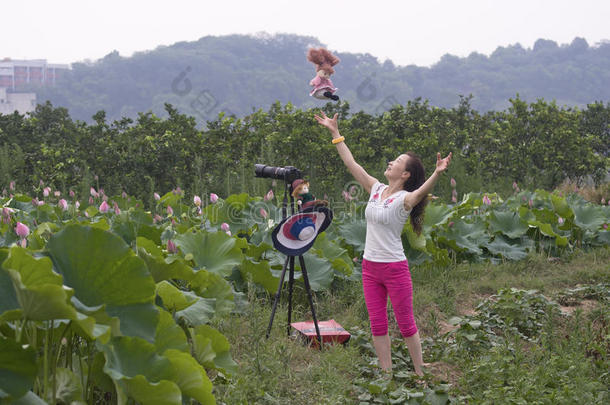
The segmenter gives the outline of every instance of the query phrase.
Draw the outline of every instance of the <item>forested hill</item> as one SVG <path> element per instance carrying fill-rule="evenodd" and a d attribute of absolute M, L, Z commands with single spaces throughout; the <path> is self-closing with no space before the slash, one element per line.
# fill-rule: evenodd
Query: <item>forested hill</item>
<path fill-rule="evenodd" d="M 323 105 L 322 101 L 309 97 L 309 81 L 315 74 L 314 66 L 305 59 L 308 46 L 323 46 L 316 38 L 283 34 L 276 35 L 204 37 L 195 42 L 180 42 L 123 58 L 116 51 L 93 63 L 73 63 L 73 69 L 56 87 L 43 90 L 37 89 L 39 102 L 50 100 L 54 105 L 67 107 L 74 118 L 89 121 L 97 110 L 106 110 L 108 118 L 135 117 L 137 113 L 151 110 L 157 114 L 164 115 L 164 103 L 171 103 L 183 113 L 195 116 L 199 122 L 216 117 L 220 111 L 241 116 L 260 108 L 266 109 L 275 101 L 290 102 L 301 108 Z M 497 48 L 490 56 L 474 53 L 464 58 L 447 55 L 431 67 L 396 66 L 389 60 L 381 61 L 369 54 L 336 53 L 342 59 L 331 79 L 339 89 L 337 95 L 351 104 L 351 111 L 364 110 L 369 113 L 378 113 L 392 106 L 419 97 L 439 107 L 453 107 L 458 103 L 460 95 L 473 95 L 472 106 L 479 111 L 504 110 L 517 94 L 526 101 L 534 101 L 539 98 L 556 101 L 558 105 L 583 106 L 593 101 L 610 101 L 610 41 L 590 46 L 584 39 L 576 38 L 569 45 L 541 39 L 529 50 L 518 44 Z"/>

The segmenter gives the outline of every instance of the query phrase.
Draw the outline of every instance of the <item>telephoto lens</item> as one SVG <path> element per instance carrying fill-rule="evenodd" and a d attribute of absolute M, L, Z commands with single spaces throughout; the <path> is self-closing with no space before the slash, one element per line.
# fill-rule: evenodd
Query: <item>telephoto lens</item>
<path fill-rule="evenodd" d="M 255 164 L 255 176 L 257 177 L 277 179 L 283 180 L 288 183 L 292 183 L 293 181 L 302 177 L 301 171 L 292 166 L 281 167 L 269 166 L 261 164 Z"/>

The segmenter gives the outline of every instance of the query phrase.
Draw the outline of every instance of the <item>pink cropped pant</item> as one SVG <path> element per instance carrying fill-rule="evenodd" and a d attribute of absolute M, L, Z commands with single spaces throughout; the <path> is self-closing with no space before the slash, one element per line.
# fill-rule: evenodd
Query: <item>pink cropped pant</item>
<path fill-rule="evenodd" d="M 385 263 L 381 262 L 374 262 L 363 259 L 362 266 L 362 280 L 365 300 L 369 316 L 373 336 L 384 336 L 388 333 L 387 298 L 389 293 L 395 316 L 401 333 L 405 338 L 411 336 L 418 332 L 413 313 L 413 291 L 410 273 L 407 261 Z"/>

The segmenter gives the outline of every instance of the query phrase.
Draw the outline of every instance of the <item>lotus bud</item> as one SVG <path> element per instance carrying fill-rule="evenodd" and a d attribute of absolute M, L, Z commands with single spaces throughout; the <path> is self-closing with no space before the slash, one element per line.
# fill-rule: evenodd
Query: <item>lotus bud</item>
<path fill-rule="evenodd" d="M 68 205 L 66 200 L 65 199 L 61 199 L 60 201 L 59 199 L 58 205 L 62 211 L 66 211 L 68 209 Z"/>
<path fill-rule="evenodd" d="M 77 200 L 75 203 L 75 207 L 77 210 L 80 206 L 80 202 Z"/>
<path fill-rule="evenodd" d="M 30 231 L 28 227 L 24 224 L 20 222 L 17 222 L 15 229 L 16 234 L 22 239 L 27 237 Z"/>
<path fill-rule="evenodd" d="M 491 205 L 491 202 L 488 196 L 486 195 L 484 195 L 483 199 L 483 203 L 486 205 Z"/>
<path fill-rule="evenodd" d="M 69 193 L 70 198 L 74 198 L 75 196 L 75 194 L 73 190 L 70 190 Z"/>
<path fill-rule="evenodd" d="M 167 249 L 169 253 L 173 253 L 174 254 L 178 252 L 178 250 L 174 242 L 170 240 L 168 240 L 167 243 Z"/>
<path fill-rule="evenodd" d="M 107 202 L 105 201 L 104 201 L 100 204 L 99 209 L 99 211 L 102 213 L 107 213 L 109 210 L 109 206 Z"/>
<path fill-rule="evenodd" d="M 229 224 L 225 222 L 221 224 L 221 229 L 226 232 L 230 230 L 230 228 Z"/>
<path fill-rule="evenodd" d="M 456 182 L 454 178 L 451 178 L 450 183 L 451 187 L 454 188 L 456 187 Z"/>
<path fill-rule="evenodd" d="M 173 215 L 173 211 L 172 207 L 168 205 L 166 209 L 166 211 L 168 215 L 168 216 L 172 216 Z"/>
<path fill-rule="evenodd" d="M 262 218 L 266 219 L 268 217 L 268 213 L 267 212 L 264 208 L 260 208 L 259 212 Z"/>
<path fill-rule="evenodd" d="M 155 192 L 153 195 L 155 200 L 158 201 L 160 200 L 160 196 L 159 194 Z"/>
<path fill-rule="evenodd" d="M 48 197 L 49 195 L 51 190 L 50 187 L 45 187 L 43 190 L 43 195 L 44 197 Z"/>
<path fill-rule="evenodd" d="M 274 193 L 272 189 L 270 189 L 266 194 L 264 197 L 264 201 L 271 201 L 274 197 Z"/>
<path fill-rule="evenodd" d="M 200 207 L 202 202 L 200 197 L 196 195 L 193 197 L 193 201 L 195 205 L 195 206 Z"/>
<path fill-rule="evenodd" d="M 94 205 L 94 202 L 93 197 L 90 196 L 89 199 L 89 205 Z"/>
<path fill-rule="evenodd" d="M 60 197 L 61 193 L 60 191 L 55 191 L 54 194 L 55 197 Z"/>
<path fill-rule="evenodd" d="M 213 193 L 211 193 L 210 196 L 210 200 L 212 203 L 216 203 L 217 202 L 219 197 L 218 196 L 217 194 Z"/>
<path fill-rule="evenodd" d="M 94 189 L 96 188 L 91 187 L 90 189 L 90 193 L 91 197 L 93 197 L 97 198 L 99 195 L 99 193 Z"/>

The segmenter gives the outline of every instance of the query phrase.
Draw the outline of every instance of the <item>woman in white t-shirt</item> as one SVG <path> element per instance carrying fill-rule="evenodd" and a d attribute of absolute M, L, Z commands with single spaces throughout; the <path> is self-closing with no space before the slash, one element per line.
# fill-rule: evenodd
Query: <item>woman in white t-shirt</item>
<path fill-rule="evenodd" d="M 435 172 L 426 180 L 423 164 L 418 156 L 410 152 L 400 155 L 389 163 L 384 173 L 389 184 L 384 184 L 368 174 L 354 159 L 338 129 L 337 114 L 331 119 L 322 112 L 321 116 L 315 115 L 315 119 L 322 125 L 329 129 L 339 154 L 349 171 L 370 196 L 365 213 L 367 225 L 366 237 L 362 268 L 363 289 L 371 326 L 374 346 L 382 369 L 388 371 L 392 369 L 390 340 L 388 332 L 387 311 L 387 297 L 390 296 L 399 329 L 404 337 L 417 374 L 421 376 L 423 363 L 420 338 L 413 314 L 413 301 L 411 277 L 400 234 L 409 216 L 414 230 L 419 234 L 428 195 L 432 190 L 440 174 L 446 170 L 451 160 L 451 152 L 444 160 L 438 153 Z"/>

